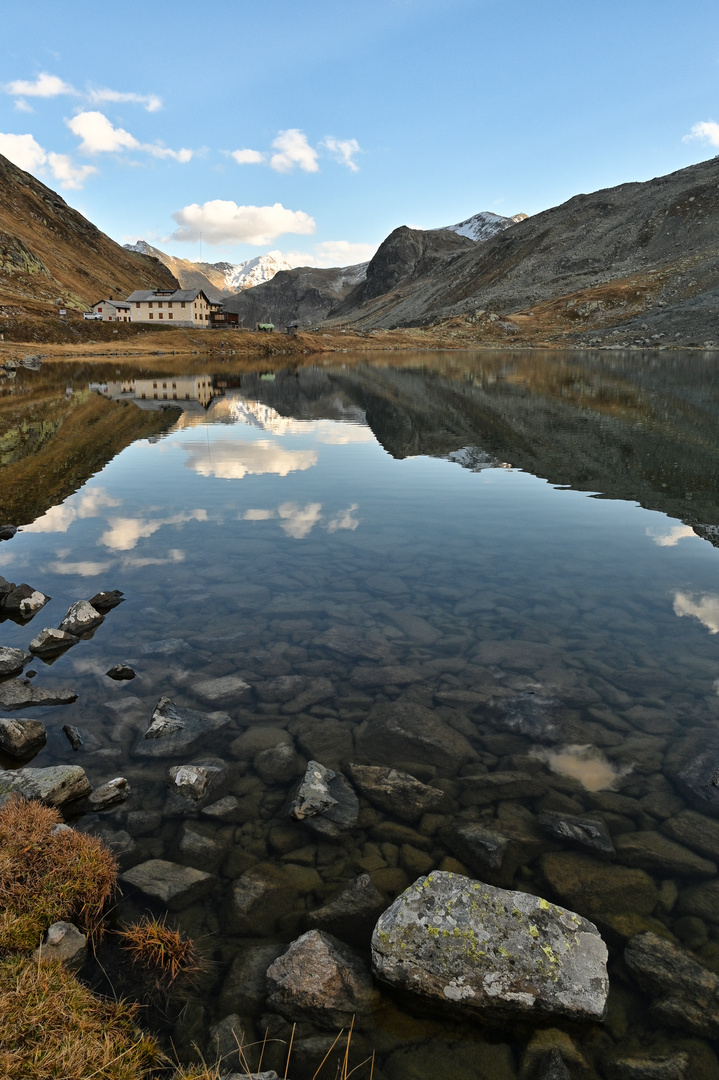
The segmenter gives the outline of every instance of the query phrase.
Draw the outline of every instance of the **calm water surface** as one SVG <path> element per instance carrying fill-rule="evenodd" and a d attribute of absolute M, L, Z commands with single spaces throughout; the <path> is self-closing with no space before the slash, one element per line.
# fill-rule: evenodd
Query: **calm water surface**
<path fill-rule="evenodd" d="M 72 367 L 17 374 L 0 399 L 48 416 L 69 385 L 68 403 L 98 393 L 152 407 L 176 392 L 184 412 L 167 414 L 167 432 L 132 442 L 97 471 L 56 506 L 41 503 L 45 472 L 32 474 L 33 455 L 52 452 L 52 435 L 33 441 L 28 423 L 4 432 L 0 487 L 24 484 L 37 515 L 12 542 L 0 544 L 0 573 L 48 592 L 54 599 L 26 628 L 4 622 L 1 643 L 23 647 L 41 627 L 57 625 L 70 603 L 106 588 L 122 588 L 127 599 L 94 634 L 51 665 L 35 662 L 35 686 L 69 686 L 80 694 L 73 706 L 19 714 L 43 717 L 49 742 L 32 764 L 77 761 L 95 785 L 124 774 L 133 788 L 124 806 L 82 823 L 118 843 L 124 868 L 157 856 L 217 872 L 213 896 L 171 915 L 176 924 L 202 939 L 215 965 L 206 991 L 188 1005 L 173 1034 L 180 1055 L 191 1056 L 193 1039 L 204 1049 L 211 1024 L 239 1011 L 250 1033 L 290 1031 L 233 995 L 230 964 L 259 944 L 291 941 L 307 928 L 308 914 L 366 870 L 389 902 L 420 874 L 439 866 L 496 880 L 459 856 L 451 831 L 462 820 L 481 821 L 514 836 L 520 855 L 496 883 L 546 896 L 594 919 L 610 946 L 611 1003 L 606 1024 L 557 1031 L 555 1025 L 497 1028 L 426 1016 L 384 991 L 372 1021 L 358 1034 L 357 1047 L 377 1050 L 376 1077 L 530 1078 L 539 1046 L 561 1045 L 570 1036 L 586 1062 L 575 1075 L 614 1076 L 612 1061 L 648 1046 L 657 1054 L 687 1051 L 691 1077 L 719 1077 L 714 1045 L 656 1023 L 620 958 L 627 938 L 648 927 L 670 935 L 719 973 L 719 906 L 696 900 L 696 885 L 717 880 L 706 844 L 681 841 L 686 857 L 655 839 L 676 837 L 687 803 L 676 776 L 686 758 L 715 740 L 719 716 L 718 385 L 713 359 L 701 355 L 482 354 L 344 358 L 291 370 L 242 371 L 211 361 L 189 374 L 148 358 L 136 374 Z M 287 817 L 289 802 L 309 757 L 333 768 L 389 760 L 357 732 L 374 705 L 398 699 L 418 703 L 470 740 L 476 759 L 444 770 L 427 759 L 397 763 L 448 792 L 455 809 L 406 825 L 362 801 L 359 824 L 337 843 L 322 842 Z M 160 696 L 166 694 L 181 706 L 228 711 L 232 722 L 186 761 L 219 758 L 233 768 L 229 790 L 239 801 L 232 821 L 182 815 L 167 800 L 167 768 L 186 759 L 144 759 L 133 751 Z M 228 903 L 232 882 L 255 863 L 278 868 L 290 900 L 257 939 L 239 935 Z M 549 811 L 604 820 L 618 851 L 612 862 L 574 854 L 543 832 L 537 816 Z M 254 768 L 258 752 L 290 742 L 297 754 L 295 777 L 270 784 Z M 520 774 L 514 788 L 476 807 L 467 796 L 466 777 L 499 771 Z M 249 701 L 215 700 L 203 681 L 238 674 L 253 687 Z M 295 1077 L 314 1074 L 310 1029 L 300 1031 Z M 85 747 L 73 755 L 60 728 L 68 722 L 85 732 Z M 119 661 L 133 664 L 138 678 L 115 684 L 104 673 Z M 289 701 L 273 679 L 300 676 Z M 119 913 L 129 919 L 143 908 L 129 895 Z"/>

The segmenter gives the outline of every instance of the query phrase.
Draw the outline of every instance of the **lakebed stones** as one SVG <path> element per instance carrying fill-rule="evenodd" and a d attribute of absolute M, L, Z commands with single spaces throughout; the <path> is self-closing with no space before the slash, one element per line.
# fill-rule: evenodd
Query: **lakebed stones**
<path fill-rule="evenodd" d="M 31 757 L 40 750 L 45 743 L 47 738 L 46 729 L 40 721 L 29 719 L 0 718 L 0 749 L 9 756 L 20 759 Z"/>
<path fill-rule="evenodd" d="M 485 806 L 499 801 L 542 797 L 548 793 L 547 781 L 542 775 L 519 772 L 498 770 L 478 776 L 466 776 L 460 778 L 461 787 L 460 802 L 465 806 Z"/>
<path fill-rule="evenodd" d="M 245 704 L 251 699 L 251 686 L 238 675 L 226 675 L 203 680 L 193 685 L 192 689 L 194 694 L 206 702 L 214 705 L 227 707 Z"/>
<path fill-rule="evenodd" d="M 293 892 L 290 880 L 285 872 L 270 864 L 258 864 L 246 871 L 233 883 L 228 914 L 228 918 L 232 931 L 241 936 L 265 937 L 273 933 L 280 918 L 290 910 L 293 900 Z"/>
<path fill-rule="evenodd" d="M 104 616 L 99 612 L 87 601 L 78 601 L 70 607 L 65 617 L 59 625 L 59 629 L 76 637 L 80 637 L 96 629 L 104 620 Z"/>
<path fill-rule="evenodd" d="M 230 718 L 226 713 L 218 712 L 206 713 L 177 706 L 170 698 L 163 696 L 158 703 L 153 712 L 150 725 L 142 738 L 135 743 L 134 752 L 137 756 L 150 757 L 163 757 L 185 752 L 204 739 L 210 734 L 218 731 L 230 723 Z"/>
<path fill-rule="evenodd" d="M 206 872 L 160 859 L 152 859 L 126 870 L 120 877 L 121 882 L 138 890 L 151 899 L 159 902 L 171 910 L 179 910 L 209 893 L 214 881 L 213 876 Z"/>
<path fill-rule="evenodd" d="M 455 771 L 462 765 L 476 756 L 468 740 L 456 730 L 443 722 L 435 712 L 421 705 L 406 700 L 393 703 L 376 705 L 358 729 L 356 738 L 358 749 L 375 761 L 390 765 L 398 761 L 413 761 L 436 766 L 441 769 Z"/>
<path fill-rule="evenodd" d="M 654 933 L 644 932 L 631 939 L 625 950 L 624 956 L 626 963 L 642 989 L 652 1000 L 652 1011 L 661 1023 L 713 1039 L 719 1038 L 719 976 L 709 971 L 675 945 Z"/>
<path fill-rule="evenodd" d="M 677 773 L 675 781 L 678 788 L 696 810 L 714 817 L 719 817 L 719 787 L 713 780 L 719 767 L 719 747 L 712 744 L 689 759 Z"/>
<path fill-rule="evenodd" d="M 553 890 L 560 898 L 582 913 L 598 918 L 607 912 L 614 913 L 633 912 L 640 915 L 650 915 L 659 900 L 659 892 L 651 877 L 642 869 L 607 864 L 580 852 L 550 852 L 542 857 L 542 868 L 546 879 Z"/>
<path fill-rule="evenodd" d="M 30 652 L 42 658 L 49 656 L 56 656 L 78 643 L 79 638 L 62 630 L 51 628 L 44 628 L 29 644 Z"/>
<path fill-rule="evenodd" d="M 361 1017 L 370 1011 L 372 999 L 372 979 L 363 963 L 344 945 L 330 935 L 318 930 L 310 930 L 295 941 L 267 970 L 268 1007 L 293 1021 L 306 1020 L 331 1030 L 351 1024 L 353 1017 Z"/>
<path fill-rule="evenodd" d="M 74 924 L 63 921 L 59 921 L 52 924 L 46 931 L 41 944 L 33 953 L 33 958 L 37 963 L 59 961 L 71 972 L 78 972 L 83 966 L 87 957 L 87 938 Z"/>
<path fill-rule="evenodd" d="M 717 874 L 717 865 L 661 834 L 653 831 L 627 832 L 617 837 L 616 842 L 617 855 L 620 861 L 629 865 L 638 867 L 649 872 L 671 877 L 690 877 L 711 878 Z"/>
<path fill-rule="evenodd" d="M 0 648 L 0 678 L 8 677 L 16 675 L 20 673 L 25 665 L 30 659 L 30 655 L 23 650 L 4 646 Z"/>
<path fill-rule="evenodd" d="M 609 858 L 615 854 L 615 849 L 604 821 L 553 812 L 548 812 L 538 816 L 537 820 L 542 829 L 555 839 L 571 846 L 587 849 L 601 856 Z"/>
<path fill-rule="evenodd" d="M 302 771 L 302 764 L 300 759 L 291 743 L 280 743 L 262 750 L 255 755 L 253 765 L 255 770 L 262 781 L 269 785 L 277 784 L 282 785 L 289 783 Z"/>
<path fill-rule="evenodd" d="M 710 859 L 719 862 L 719 822 L 695 811 L 686 809 L 667 819 L 661 826 L 661 831 L 674 840 L 689 847 Z"/>
<path fill-rule="evenodd" d="M 308 764 L 306 772 L 290 810 L 290 814 L 294 820 L 302 822 L 319 835 L 331 840 L 337 839 L 357 823 L 359 812 L 359 804 L 356 795 L 344 776 L 322 766 L 319 762 L 311 760 Z"/>
<path fill-rule="evenodd" d="M 11 710 L 33 707 L 45 706 L 50 707 L 61 705 L 70 704 L 76 701 L 78 695 L 73 691 L 60 688 L 48 690 L 33 686 L 24 680 L 14 680 L 0 685 L 0 708 Z"/>
<path fill-rule="evenodd" d="M 393 816 L 410 823 L 417 821 L 426 813 L 446 813 L 451 807 L 451 801 L 444 791 L 421 782 L 411 775 L 386 766 L 369 766 L 348 764 L 347 771 L 354 785 L 360 793 L 380 809 Z"/>
<path fill-rule="evenodd" d="M 176 813 L 184 816 L 196 814 L 202 807 L 218 800 L 225 791 L 230 778 L 231 772 L 227 765 L 220 759 L 207 759 L 200 762 L 173 767 L 169 769 L 168 784 L 168 799 L 165 811 L 170 814 Z"/>
<path fill-rule="evenodd" d="M 608 991 L 607 949 L 595 926 L 577 914 L 529 894 L 507 891 L 455 874 L 437 871 L 418 879 L 380 916 L 372 938 L 372 966 L 377 977 L 399 988 L 474 1013 L 499 1015 L 534 1014 L 592 1020 L 603 1018 Z"/>
<path fill-rule="evenodd" d="M 48 805 L 61 809 L 80 798 L 89 795 L 92 789 L 83 769 L 78 766 L 63 765 L 44 768 L 33 768 L 29 767 L 17 770 L 10 770 L 0 773 L 0 795 L 16 792 L 27 799 L 36 799 Z"/>

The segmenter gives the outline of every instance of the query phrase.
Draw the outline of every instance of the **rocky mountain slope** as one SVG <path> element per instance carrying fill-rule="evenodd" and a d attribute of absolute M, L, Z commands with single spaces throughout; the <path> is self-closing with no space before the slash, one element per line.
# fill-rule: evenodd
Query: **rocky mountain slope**
<path fill-rule="evenodd" d="M 483 242 L 490 239 L 507 228 L 527 218 L 526 214 L 522 213 L 509 217 L 503 216 L 487 211 L 482 211 L 457 224 L 445 227 L 446 229 L 469 238 L 477 242 Z"/>
<path fill-rule="evenodd" d="M 224 262 L 211 263 L 203 262 L 194 262 L 169 255 L 143 240 L 138 240 L 135 244 L 125 244 L 126 250 L 144 253 L 157 259 L 167 267 L 180 283 L 182 288 L 202 288 L 210 299 L 220 301 L 226 296 L 270 281 L 279 271 L 292 269 L 289 263 L 271 254 L 265 254 L 239 264 Z"/>
<path fill-rule="evenodd" d="M 59 195 L 0 155 L 0 314 L 57 312 L 58 306 L 80 309 L 105 296 L 124 297 L 137 288 L 177 287 L 174 277 L 162 263 L 144 254 L 129 252 L 113 241 L 79 213 L 68 206 Z"/>
<path fill-rule="evenodd" d="M 552 332 L 592 344 L 719 343 L 719 158 L 713 159 L 644 183 L 631 183 L 570 199 L 566 203 L 516 223 L 485 242 L 452 251 L 427 245 L 427 233 L 406 229 L 395 230 L 380 247 L 368 266 L 366 283 L 352 292 L 329 316 L 364 328 L 418 326 L 457 316 L 477 324 L 478 337 L 486 327 L 492 340 L 523 331 L 526 339 Z M 424 259 L 417 259 L 417 250 L 427 249 Z"/>
<path fill-rule="evenodd" d="M 226 299 L 223 306 L 226 311 L 237 312 L 243 325 L 252 328 L 259 322 L 271 322 L 278 326 L 283 326 L 296 323 L 306 327 L 324 319 L 330 309 L 345 298 L 365 277 L 367 263 L 362 263 L 351 267 L 322 269 L 310 267 L 303 267 L 278 272 L 271 281 Z"/>

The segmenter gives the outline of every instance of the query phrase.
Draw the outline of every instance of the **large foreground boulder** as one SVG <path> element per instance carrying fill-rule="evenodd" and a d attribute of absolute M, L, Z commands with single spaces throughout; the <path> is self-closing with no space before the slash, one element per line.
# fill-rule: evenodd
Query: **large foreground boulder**
<path fill-rule="evenodd" d="M 474 1013 L 508 1016 L 527 1013 L 596 1021 L 604 1015 L 608 991 L 607 949 L 595 925 L 577 914 L 533 895 L 500 889 L 456 874 L 438 871 L 417 880 L 380 916 L 372 938 L 372 966 L 377 977 L 399 988 Z"/>

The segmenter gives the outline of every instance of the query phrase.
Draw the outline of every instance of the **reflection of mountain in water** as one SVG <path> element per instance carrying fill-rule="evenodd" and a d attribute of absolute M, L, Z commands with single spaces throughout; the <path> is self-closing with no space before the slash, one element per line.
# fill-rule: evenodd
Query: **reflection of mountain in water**
<path fill-rule="evenodd" d="M 394 458 L 423 455 L 449 458 L 472 470 L 510 463 L 557 485 L 635 502 L 688 523 L 713 543 L 719 543 L 719 442 L 716 437 L 719 414 L 719 385 L 706 361 L 696 356 L 657 357 L 538 354 L 489 354 L 427 358 L 426 368 L 393 368 L 364 363 L 339 369 L 305 369 L 278 373 L 271 384 L 254 375 L 242 377 L 242 395 L 270 405 L 280 416 L 338 419 L 354 410 L 362 413 L 380 443 Z"/>

